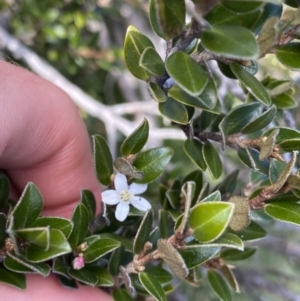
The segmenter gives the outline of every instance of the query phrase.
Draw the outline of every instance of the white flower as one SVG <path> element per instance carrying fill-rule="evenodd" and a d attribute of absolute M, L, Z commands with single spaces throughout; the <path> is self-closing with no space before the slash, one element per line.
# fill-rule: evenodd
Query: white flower
<path fill-rule="evenodd" d="M 128 185 L 126 176 L 120 173 L 115 175 L 114 182 L 115 190 L 107 190 L 102 193 L 102 202 L 109 205 L 114 205 L 118 204 L 116 208 L 115 217 L 120 221 L 124 221 L 129 213 L 130 204 L 139 210 L 144 211 L 151 209 L 150 203 L 145 199 L 135 195 L 145 192 L 147 188 L 147 184 L 139 184 L 133 183 Z"/>

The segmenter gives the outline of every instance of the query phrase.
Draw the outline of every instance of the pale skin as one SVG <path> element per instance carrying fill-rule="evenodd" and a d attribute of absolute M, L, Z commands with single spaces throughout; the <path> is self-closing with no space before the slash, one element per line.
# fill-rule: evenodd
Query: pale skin
<path fill-rule="evenodd" d="M 43 215 L 71 218 L 74 209 L 80 198 L 80 189 L 89 189 L 93 192 L 97 200 L 97 211 L 100 212 L 100 201 L 101 195 L 100 186 L 94 174 L 93 161 L 89 138 L 84 124 L 76 107 L 68 95 L 54 85 L 24 69 L 5 62 L 0 61 L 0 168 L 6 171 L 12 183 L 11 195 L 16 200 L 28 182 L 33 182 L 39 188 L 44 200 Z M 27 290 L 21 291 L 8 285 L 0 284 L 0 300 L 37 301 L 43 300 L 84 301 L 96 300 L 103 301 L 112 301 L 111 297 L 99 289 L 80 285 L 78 290 L 72 290 L 62 287 L 54 276 L 45 278 L 35 275 L 28 275 L 27 280 Z"/>

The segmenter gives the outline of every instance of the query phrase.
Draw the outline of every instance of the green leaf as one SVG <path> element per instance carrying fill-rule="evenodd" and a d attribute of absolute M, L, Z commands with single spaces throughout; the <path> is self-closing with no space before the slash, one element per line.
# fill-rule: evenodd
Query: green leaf
<path fill-rule="evenodd" d="M 8 178 L 5 174 L 1 173 L 0 174 L 0 210 L 3 209 L 7 202 L 9 197 L 10 187 L 10 183 Z"/>
<path fill-rule="evenodd" d="M 263 107 L 260 103 L 256 102 L 252 103 L 250 103 L 237 106 L 232 109 L 225 117 L 220 125 L 223 131 L 226 135 L 229 135 L 240 132 L 241 130 L 242 129 L 261 116 L 263 108 Z"/>
<path fill-rule="evenodd" d="M 153 215 L 151 211 L 149 210 L 144 216 L 142 221 L 137 231 L 136 235 L 134 239 L 133 248 L 135 254 L 139 254 L 143 249 L 144 245 L 148 240 L 152 227 L 153 219 Z"/>
<path fill-rule="evenodd" d="M 167 99 L 167 97 L 165 93 L 159 85 L 153 82 L 149 82 L 148 85 L 148 90 L 151 96 L 155 101 L 159 103 L 160 102 L 165 102 Z"/>
<path fill-rule="evenodd" d="M 182 124 L 186 125 L 189 121 L 189 114 L 187 109 L 186 106 L 170 97 L 168 97 L 168 98 L 165 102 L 159 103 L 158 108 L 161 114 L 168 119 L 176 123 Z"/>
<path fill-rule="evenodd" d="M 96 275 L 84 268 L 79 270 L 71 269 L 68 272 L 69 276 L 70 276 L 78 281 L 79 281 L 85 284 L 89 285 L 93 287 L 97 285 L 98 279 Z"/>
<path fill-rule="evenodd" d="M 252 256 L 256 251 L 256 249 L 254 248 L 247 248 L 243 251 L 231 249 L 225 249 L 225 250 L 221 252 L 220 256 L 223 260 L 230 261 L 237 261 L 244 260 Z"/>
<path fill-rule="evenodd" d="M 119 242 L 127 251 L 132 252 L 133 250 L 133 245 L 131 240 L 125 237 L 123 237 L 119 235 L 112 233 L 101 233 L 100 237 L 103 238 L 107 238 L 115 240 Z"/>
<path fill-rule="evenodd" d="M 114 250 L 111 256 L 110 257 L 108 265 L 108 270 L 111 275 L 116 276 L 119 272 L 119 266 L 120 268 L 122 258 L 124 258 L 125 250 L 123 246 L 121 244 L 120 247 Z"/>
<path fill-rule="evenodd" d="M 219 55 L 223 55 L 228 57 L 244 59 L 253 59 L 257 58 L 259 53 L 257 44 L 254 35 L 247 29 L 243 27 L 239 26 L 234 26 L 224 25 L 222 26 L 215 26 L 210 29 L 204 30 L 202 34 L 201 41 L 204 48 L 211 52 Z"/>
<path fill-rule="evenodd" d="M 290 152 L 295 150 L 299 151 L 300 149 L 300 139 L 288 139 L 290 140 L 286 140 L 279 144 L 281 150 L 282 150 L 286 152 Z"/>
<path fill-rule="evenodd" d="M 63 256 L 53 259 L 52 264 L 52 273 L 68 278 L 69 278 L 68 271 L 70 267 L 69 266 L 69 260 L 68 255 L 64 256 Z"/>
<path fill-rule="evenodd" d="M 300 225 L 300 205 L 294 202 L 290 202 L 286 201 L 288 202 L 274 202 L 267 204 L 266 204 L 264 208 L 266 213 L 275 219 L 280 221 L 289 223 L 291 224 Z"/>
<path fill-rule="evenodd" d="M 85 189 L 83 190 L 81 190 L 81 197 L 80 199 L 82 204 L 85 205 L 85 206 L 88 211 L 89 215 L 89 219 L 90 221 L 95 217 L 96 209 L 96 200 L 94 195 L 92 191 Z M 68 235 L 65 236 L 68 237 Z"/>
<path fill-rule="evenodd" d="M 69 219 L 58 217 L 42 216 L 44 217 L 38 217 L 32 225 L 32 227 L 45 227 L 49 226 L 51 228 L 49 229 L 54 229 L 59 230 L 64 234 L 66 238 L 68 238 L 71 232 L 73 227 L 73 223 Z"/>
<path fill-rule="evenodd" d="M 22 255 L 21 254 L 17 256 L 9 252 L 7 257 L 5 258 L 4 265 L 7 268 L 13 271 L 21 273 L 25 273 L 32 272 L 37 273 L 45 277 L 47 277 L 50 273 L 51 269 L 49 265 L 45 263 L 32 263 L 30 262 Z"/>
<path fill-rule="evenodd" d="M 134 163 L 135 168 L 142 172 L 144 176 L 142 180 L 136 180 L 136 182 L 141 183 L 147 183 L 151 182 L 161 175 L 161 174 L 167 166 L 169 162 L 173 155 L 173 150 L 168 147 L 159 147 L 157 148 L 150 149 L 137 155 L 137 157 Z"/>
<path fill-rule="evenodd" d="M 43 207 L 43 200 L 39 191 L 36 186 L 32 183 L 28 183 L 25 188 L 17 204 L 14 208 L 11 214 L 14 218 L 13 229 L 19 229 L 23 228 L 30 227 L 40 214 Z"/>
<path fill-rule="evenodd" d="M 217 272 L 212 270 L 211 270 L 209 271 L 208 272 L 208 279 L 210 284 L 221 300 L 226 301 L 231 301 L 232 299 L 231 293 L 229 288 L 223 277 Z"/>
<path fill-rule="evenodd" d="M 24 274 L 16 273 L 5 269 L 0 267 L 0 282 L 11 285 L 11 286 L 24 290 L 26 289 L 26 278 Z"/>
<path fill-rule="evenodd" d="M 119 242 L 113 239 L 105 238 L 101 238 L 91 244 L 85 251 L 83 251 L 84 258 L 86 263 L 93 262 L 107 254 L 113 251 L 120 246 Z"/>
<path fill-rule="evenodd" d="M 89 213 L 87 209 L 83 203 L 79 203 L 76 207 L 73 214 L 72 218 L 73 224 L 73 228 L 71 233 L 68 239 L 68 241 L 73 251 L 74 250 L 75 250 L 77 246 L 83 242 L 85 238 L 88 229 L 89 219 Z"/>
<path fill-rule="evenodd" d="M 47 251 L 42 250 L 32 245 L 29 246 L 26 251 L 26 257 L 28 261 L 35 263 L 43 262 L 71 252 L 72 250 L 63 233 L 59 230 L 52 229 L 54 230 L 50 230 L 50 245 Z"/>
<path fill-rule="evenodd" d="M 240 232 L 236 233 L 235 234 L 240 237 L 243 241 L 256 241 L 266 237 L 267 233 L 263 228 L 253 221 L 251 221 L 251 222 L 247 228 Z"/>
<path fill-rule="evenodd" d="M 117 289 L 113 290 L 113 291 L 112 295 L 115 301 L 133 301 L 133 299 L 129 293 L 124 289 Z"/>
<path fill-rule="evenodd" d="M 207 168 L 211 175 L 214 179 L 218 179 L 222 174 L 223 170 L 223 165 L 218 153 L 215 149 L 213 145 L 208 141 L 204 144 L 202 151 L 203 151 L 203 155 Z"/>
<path fill-rule="evenodd" d="M 228 284 L 232 287 L 234 291 L 238 293 L 240 292 L 239 285 L 234 274 L 233 273 L 231 269 L 233 268 L 226 265 L 222 265 L 220 271 L 226 280 Z"/>
<path fill-rule="evenodd" d="M 97 277 L 97 286 L 104 287 L 112 287 L 114 284 L 114 280 L 112 276 L 112 275 L 109 274 L 106 268 L 97 266 L 87 266 L 83 269 L 85 270 L 89 272 L 90 272 Z"/>
<path fill-rule="evenodd" d="M 157 33 L 166 40 L 169 40 L 179 35 L 183 29 L 185 21 L 185 4 L 184 0 L 179 0 L 175 2 L 171 0 L 153 0 L 154 5 L 152 7 L 155 11 L 156 17 L 153 21 L 153 13 L 149 15 L 152 16 L 152 26 L 155 28 L 158 27 Z M 151 1 L 150 3 L 150 9 L 151 9 Z M 155 24 L 154 27 L 153 23 Z"/>
<path fill-rule="evenodd" d="M 167 301 L 166 296 L 161 284 L 155 277 L 155 276 L 148 273 L 142 272 L 143 273 L 139 273 L 139 279 L 142 284 L 149 294 L 153 296 L 156 299 L 154 300 L 163 301 Z"/>
<path fill-rule="evenodd" d="M 279 178 L 282 173 L 283 173 L 287 166 L 287 164 L 286 162 L 282 162 L 277 160 L 272 160 L 270 164 L 269 171 L 269 178 L 272 184 L 273 184 L 278 181 Z"/>
<path fill-rule="evenodd" d="M 139 66 L 140 57 L 145 49 L 149 47 L 155 48 L 153 44 L 149 38 L 141 33 L 134 27 L 130 25 L 127 30 L 125 38 L 124 47 L 124 52 L 125 60 L 127 67 L 132 74 L 139 79 L 144 80 L 149 79 L 150 75 L 145 69 Z"/>
<path fill-rule="evenodd" d="M 164 238 L 168 238 L 169 236 L 169 229 L 168 212 L 166 210 L 162 209 L 160 209 L 159 212 L 159 227 L 161 236 L 159 237 Z"/>
<path fill-rule="evenodd" d="M 240 80 L 242 84 L 246 86 L 247 90 L 259 101 L 263 104 L 267 106 L 271 105 L 271 100 L 269 95 L 266 89 L 265 88 L 255 76 L 247 72 L 243 67 L 236 63 L 231 63 L 230 66 L 232 71 L 236 77 Z"/>
<path fill-rule="evenodd" d="M 259 9 L 262 5 L 264 1 L 246 1 L 228 0 L 222 0 L 221 2 L 223 6 L 232 11 L 239 13 L 247 13 L 247 12 Z"/>
<path fill-rule="evenodd" d="M 188 269 L 194 268 L 204 263 L 208 260 L 217 256 L 220 250 L 220 247 L 204 247 L 200 246 L 192 247 L 187 246 L 183 249 L 178 250 L 184 260 L 185 263 Z"/>
<path fill-rule="evenodd" d="M 181 88 L 188 93 L 194 96 L 198 96 L 203 90 L 208 80 L 208 76 L 200 64 L 193 60 L 190 56 L 185 53 L 181 52 L 176 52 L 169 56 L 166 62 L 166 68 L 169 74 L 174 80 L 178 85 Z"/>
<path fill-rule="evenodd" d="M 141 67 L 145 69 L 145 70 L 153 75 L 158 76 L 163 76 L 165 72 L 165 68 L 164 63 L 159 55 L 154 48 L 150 47 L 147 47 L 143 52 L 140 58 L 139 65 Z"/>
<path fill-rule="evenodd" d="M 284 65 L 289 68 L 293 70 L 300 70 L 300 43 L 288 43 L 290 44 L 283 45 L 278 47 L 275 52 L 276 55 L 278 60 Z"/>
<path fill-rule="evenodd" d="M 205 197 L 206 198 L 201 199 L 201 202 L 206 202 L 211 201 L 209 202 L 217 201 L 221 201 L 222 199 L 220 191 L 216 191 L 212 193 Z"/>
<path fill-rule="evenodd" d="M 273 105 L 264 112 L 258 117 L 254 120 L 246 125 L 242 130 L 243 135 L 244 134 L 247 134 L 252 133 L 258 131 L 262 129 L 272 122 L 275 116 L 277 111 L 276 106 Z"/>
<path fill-rule="evenodd" d="M 6 215 L 2 212 L 0 212 L 0 246 L 3 246 L 5 242 L 5 240 L 7 236 L 6 230 L 7 226 L 7 219 Z"/>
<path fill-rule="evenodd" d="M 29 228 L 16 230 L 15 232 L 18 237 L 21 238 L 30 244 L 35 246 L 43 250 L 48 250 L 50 243 L 50 232 L 49 227 L 40 227 L 38 228 Z"/>
<path fill-rule="evenodd" d="M 204 171 L 206 170 L 206 163 L 204 159 L 203 150 L 203 145 L 199 140 L 193 139 L 187 139 L 184 143 L 184 150 L 187 155 L 192 161 L 192 162 L 196 164 L 197 167 Z"/>
<path fill-rule="evenodd" d="M 274 127 L 265 132 L 262 136 L 269 136 L 272 131 L 277 128 L 279 129 L 279 132 L 277 136 L 276 137 L 276 142 L 277 144 L 281 144 L 283 141 L 293 139 L 300 139 L 300 133 L 298 130 L 290 128 L 284 127 Z"/>
<path fill-rule="evenodd" d="M 272 101 L 275 106 L 279 109 L 291 109 L 297 107 L 297 101 L 292 98 L 291 96 L 286 93 L 285 93 L 278 95 L 272 98 Z"/>
<path fill-rule="evenodd" d="M 113 173 L 113 160 L 108 146 L 105 140 L 102 136 L 98 135 L 94 135 L 93 137 L 92 135 L 93 140 L 94 156 L 95 171 L 98 179 L 103 185 L 109 185 L 110 183 L 110 178 Z"/>
<path fill-rule="evenodd" d="M 155 6 L 156 0 L 150 0 L 149 3 L 149 17 L 152 28 L 155 33 L 160 37 L 164 39 L 164 34 L 160 26 L 160 25 L 157 13 Z"/>
<path fill-rule="evenodd" d="M 163 285 L 171 283 L 173 279 L 173 275 L 169 272 L 167 271 L 163 268 L 157 265 L 147 265 L 145 272 L 152 275 L 155 275 L 156 279 Z"/>
<path fill-rule="evenodd" d="M 143 121 L 134 132 L 131 133 L 123 142 L 121 146 L 121 152 L 123 156 L 128 156 L 132 154 L 137 154 L 143 148 L 146 143 L 148 139 L 149 133 L 149 124 L 146 118 Z"/>
<path fill-rule="evenodd" d="M 205 202 L 197 205 L 191 209 L 189 224 L 192 229 L 194 233 L 194 237 L 200 242 L 207 243 L 213 241 L 222 235 L 229 223 L 232 215 L 234 207 L 233 204 L 222 202 Z"/>

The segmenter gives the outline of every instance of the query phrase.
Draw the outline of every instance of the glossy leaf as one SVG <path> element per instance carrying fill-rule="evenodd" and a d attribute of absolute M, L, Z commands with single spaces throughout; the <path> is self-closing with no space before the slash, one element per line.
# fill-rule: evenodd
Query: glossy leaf
<path fill-rule="evenodd" d="M 225 260 L 228 261 L 237 261 L 244 260 L 252 256 L 256 251 L 256 249 L 254 248 L 247 248 L 243 251 L 231 249 L 225 249 L 225 250 L 221 252 L 220 257 Z"/>
<path fill-rule="evenodd" d="M 97 266 L 87 266 L 83 269 L 85 270 L 89 272 L 90 272 L 97 277 L 97 286 L 106 287 L 112 287 L 114 284 L 114 280 L 112 276 L 112 275 L 109 274 L 106 268 Z"/>
<path fill-rule="evenodd" d="M 238 236 L 244 241 L 256 241 L 261 239 L 267 236 L 267 232 L 259 225 L 253 221 L 251 221 L 251 222 L 247 228 L 240 232 L 234 233 Z"/>
<path fill-rule="evenodd" d="M 113 172 L 113 162 L 111 153 L 106 141 L 105 140 L 102 136 L 98 135 L 94 135 L 93 138 L 94 160 L 96 174 L 99 181 L 104 185 L 109 185 L 110 183 L 110 178 Z"/>
<path fill-rule="evenodd" d="M 143 68 L 148 72 L 156 76 L 160 76 L 164 75 L 165 71 L 165 68 L 164 63 L 159 55 L 154 48 L 151 47 L 147 47 L 143 52 L 140 58 L 139 65 Z"/>
<path fill-rule="evenodd" d="M 135 168 L 142 172 L 144 176 L 142 180 L 136 180 L 136 182 L 141 183 L 148 183 L 154 180 L 161 175 L 161 174 L 167 166 L 169 162 L 173 155 L 173 150 L 168 147 L 159 147 L 157 148 L 150 149 L 137 155 L 137 157 L 134 163 Z"/>
<path fill-rule="evenodd" d="M 0 245 L 3 246 L 5 242 L 5 240 L 7 236 L 6 227 L 7 229 L 7 219 L 6 215 L 2 212 L 0 212 Z"/>
<path fill-rule="evenodd" d="M 168 119 L 176 123 L 183 124 L 187 124 L 189 121 L 189 116 L 187 108 L 181 103 L 169 97 L 166 102 L 159 103 L 158 107 L 161 114 Z"/>
<path fill-rule="evenodd" d="M 105 238 L 101 238 L 89 245 L 89 246 L 87 250 L 83 251 L 84 258 L 86 263 L 93 262 L 96 260 L 113 251 L 120 246 L 119 242 L 113 239 Z"/>
<path fill-rule="evenodd" d="M 179 35 L 183 28 L 185 21 L 185 3 L 183 0 L 179 0 L 175 2 L 171 0 L 153 0 L 152 8 L 150 3 L 150 18 L 152 26 L 159 36 L 167 40 L 171 39 Z M 155 11 L 151 13 L 151 9 Z M 153 15 L 156 14 L 156 16 Z"/>
<path fill-rule="evenodd" d="M 121 244 L 119 247 L 120 248 L 115 249 L 110 257 L 108 265 L 108 270 L 111 275 L 116 276 L 119 272 L 119 268 L 121 264 L 121 261 L 125 253 L 124 254 L 125 250 L 124 248 Z"/>
<path fill-rule="evenodd" d="M 167 99 L 167 97 L 165 93 L 159 85 L 153 82 L 149 82 L 148 85 L 148 90 L 153 99 L 157 102 L 165 102 Z"/>
<path fill-rule="evenodd" d="M 39 227 L 37 228 L 29 228 L 16 230 L 15 232 L 18 237 L 21 238 L 30 244 L 35 246 L 43 250 L 48 250 L 50 243 L 50 232 L 49 227 Z"/>
<path fill-rule="evenodd" d="M 229 223 L 232 215 L 234 207 L 233 204 L 222 202 L 205 202 L 197 205 L 191 209 L 189 224 L 193 231 L 193 234 L 196 239 L 201 242 L 206 243 L 213 241 L 222 235 Z"/>
<path fill-rule="evenodd" d="M 33 224 L 40 214 L 43 206 L 43 200 L 41 195 L 38 189 L 33 183 L 26 184 L 26 186 L 17 204 L 14 208 L 11 214 L 14 218 L 13 229 L 19 229 L 29 227 Z"/>
<path fill-rule="evenodd" d="M 84 268 L 79 270 L 70 269 L 68 272 L 69 276 L 70 276 L 78 281 L 79 281 L 83 283 L 94 287 L 95 286 L 97 285 L 98 280 L 96 275 Z"/>
<path fill-rule="evenodd" d="M 148 139 L 149 133 L 149 124 L 146 118 L 143 121 L 134 132 L 129 135 L 123 142 L 121 146 L 121 152 L 123 156 L 127 156 L 132 154 L 136 154 L 143 148 L 146 143 Z"/>
<path fill-rule="evenodd" d="M 255 103 L 244 104 L 233 108 L 225 117 L 220 125 L 225 134 L 229 135 L 240 132 L 242 129 L 261 116 L 263 109 L 262 105 L 260 103 L 254 102 Z"/>
<path fill-rule="evenodd" d="M 208 80 L 208 76 L 199 63 L 195 61 L 188 55 L 182 52 L 176 52 L 169 56 L 166 62 L 166 68 L 169 74 L 174 80 L 178 85 L 181 88 L 188 93 L 194 96 L 198 96 L 203 90 Z"/>
<path fill-rule="evenodd" d="M 112 295 L 115 301 L 132 301 L 134 300 L 128 292 L 124 289 L 117 289 L 113 290 L 113 291 Z"/>
<path fill-rule="evenodd" d="M 28 270 L 27 271 L 26 273 L 29 271 L 40 274 L 41 275 L 45 277 L 47 277 L 50 273 L 51 269 L 49 265 L 45 263 L 41 262 L 42 263 L 32 263 L 30 262 L 22 255 L 21 254 L 17 256 L 15 254 L 9 253 L 8 252 L 8 256 L 5 259 L 4 263 L 5 267 L 11 270 L 16 269 L 13 271 L 17 272 L 21 272 L 22 274 L 22 267 Z"/>
<path fill-rule="evenodd" d="M 207 168 L 211 175 L 214 179 L 218 179 L 222 174 L 223 170 L 223 165 L 218 153 L 214 147 L 211 143 L 207 141 L 204 145 L 202 151 L 203 151 L 203 155 Z"/>
<path fill-rule="evenodd" d="M 52 264 L 52 273 L 68 278 L 70 277 L 67 273 L 70 267 L 69 268 L 69 263 L 66 257 L 68 256 L 63 256 L 61 257 L 60 257 L 53 259 Z"/>
<path fill-rule="evenodd" d="M 76 207 L 73 214 L 72 218 L 73 224 L 73 228 L 71 233 L 69 237 L 68 236 L 68 241 L 72 249 L 75 250 L 77 246 L 83 242 L 86 235 L 88 229 L 89 219 L 89 213 L 86 207 L 81 203 L 79 203 Z"/>
<path fill-rule="evenodd" d="M 160 209 L 159 212 L 159 226 L 161 237 L 162 238 L 168 238 L 169 236 L 169 227 L 168 214 L 166 210 L 162 209 Z"/>
<path fill-rule="evenodd" d="M 157 265 L 147 265 L 145 272 L 147 272 L 149 274 L 155 275 L 156 279 L 163 285 L 171 283 L 173 279 L 173 275 L 169 272 L 167 271 L 163 268 Z"/>
<path fill-rule="evenodd" d="M 224 6 L 230 10 L 231 10 L 238 13 L 244 13 L 255 10 L 259 9 L 262 6 L 263 2 L 264 1 L 246 1 L 228 0 L 222 0 L 221 2 L 223 6 Z"/>
<path fill-rule="evenodd" d="M 247 29 L 243 27 L 239 26 L 234 26 L 224 25 L 222 26 L 215 26 L 210 29 L 207 29 L 203 31 L 201 39 L 202 45 L 209 51 L 216 54 L 234 58 L 247 59 L 254 59 L 258 57 L 258 47 L 254 35 Z"/>
<path fill-rule="evenodd" d="M 16 273 L 5 269 L 0 267 L 0 282 L 7 284 L 19 289 L 25 290 L 26 288 L 26 278 L 24 274 Z"/>
<path fill-rule="evenodd" d="M 297 101 L 292 98 L 291 96 L 286 93 L 285 93 L 278 95 L 272 98 L 272 101 L 275 106 L 279 109 L 291 109 L 297 107 Z"/>
<path fill-rule="evenodd" d="M 148 240 L 152 227 L 153 219 L 153 215 L 151 211 L 149 210 L 144 216 L 142 221 L 138 229 L 134 240 L 133 247 L 135 254 L 139 254 L 143 249 L 144 245 Z"/>
<path fill-rule="evenodd" d="M 153 44 L 149 38 L 141 33 L 134 27 L 130 25 L 127 30 L 125 38 L 124 47 L 124 52 L 125 60 L 127 67 L 132 74 L 139 79 L 144 80 L 149 79 L 150 75 L 145 69 L 139 66 L 140 58 L 143 52 L 146 48 L 150 47 L 154 48 Z"/>
<path fill-rule="evenodd" d="M 106 238 L 110 239 L 115 240 L 124 247 L 124 249 L 130 252 L 134 251 L 133 250 L 133 245 L 131 240 L 125 237 L 123 237 L 119 235 L 112 233 L 101 233 L 100 237 L 102 238 Z M 98 237 L 97 239 L 93 240 L 93 242 L 94 242 L 100 238 Z"/>
<path fill-rule="evenodd" d="M 288 43 L 290 44 L 283 45 L 278 47 L 275 52 L 278 60 L 284 65 L 289 68 L 293 70 L 299 70 L 300 68 L 300 43 Z"/>
<path fill-rule="evenodd" d="M 290 140 L 286 140 L 279 144 L 281 150 L 285 151 L 286 152 L 290 152 L 295 150 L 298 151 L 300 150 L 300 139 L 288 139 Z"/>
<path fill-rule="evenodd" d="M 254 97 L 263 104 L 267 106 L 271 105 L 271 100 L 269 95 L 265 88 L 255 76 L 247 72 L 243 67 L 236 63 L 231 63 L 230 65 L 231 69 L 234 74 Z"/>
<path fill-rule="evenodd" d="M 10 187 L 10 183 L 8 178 L 5 174 L 1 173 L 0 174 L 0 209 L 3 209 L 7 202 L 9 197 Z"/>
<path fill-rule="evenodd" d="M 197 167 L 204 171 L 206 170 L 206 163 L 204 159 L 203 150 L 203 145 L 199 140 L 193 139 L 187 139 L 184 143 L 184 150 L 185 152 L 192 161 L 192 162 L 196 164 Z"/>
<path fill-rule="evenodd" d="M 258 131 L 262 129 L 272 122 L 276 114 L 277 110 L 276 111 L 276 106 L 273 105 L 264 112 L 258 117 L 254 120 L 246 125 L 242 130 L 243 135 L 244 134 L 247 134 L 252 133 Z"/>
<path fill-rule="evenodd" d="M 221 300 L 226 301 L 231 301 L 232 299 L 231 293 L 229 288 L 223 277 L 217 272 L 212 270 L 211 270 L 209 271 L 208 272 L 208 279 L 210 284 Z"/>
<path fill-rule="evenodd" d="M 29 246 L 26 251 L 26 257 L 28 261 L 36 263 L 43 262 L 71 252 L 72 250 L 64 235 L 61 231 L 53 229 L 54 230 L 50 230 L 50 245 L 47 251 L 44 251 L 32 245 Z"/>
<path fill-rule="evenodd" d="M 142 272 L 143 273 L 139 273 L 139 279 L 142 284 L 149 294 L 155 298 L 155 300 L 162 301 L 167 301 L 166 296 L 161 284 L 155 277 L 155 276 L 148 273 Z"/>
<path fill-rule="evenodd" d="M 240 292 L 239 285 L 231 269 L 228 265 L 223 265 L 220 270 L 222 274 L 226 280 L 228 284 L 232 287 L 234 291 L 238 293 Z"/>
<path fill-rule="evenodd" d="M 299 131 L 295 129 L 284 127 L 277 127 L 273 128 L 272 128 L 265 132 L 262 136 L 269 136 L 272 131 L 276 128 L 278 128 L 279 130 L 279 132 L 277 136 L 276 137 L 276 142 L 277 144 L 281 144 L 283 141 L 293 139 L 300 139 L 300 131 Z"/>
<path fill-rule="evenodd" d="M 94 195 L 92 191 L 85 189 L 83 190 L 81 190 L 81 203 L 85 206 L 88 211 L 89 215 L 89 220 L 91 220 L 95 217 L 96 209 L 96 200 Z M 68 237 L 68 235 L 65 236 Z"/>
<path fill-rule="evenodd" d="M 216 257 L 220 250 L 220 248 L 218 247 L 203 247 L 199 246 L 195 247 L 191 247 L 187 246 L 186 248 L 178 250 L 185 262 L 188 269 L 190 269 L 198 266 L 204 263 L 208 260 L 212 258 Z"/>
<path fill-rule="evenodd" d="M 275 219 L 280 221 L 289 223 L 291 224 L 300 225 L 300 205 L 294 202 L 290 202 L 286 201 L 288 202 L 274 202 L 267 204 L 266 204 L 264 208 L 266 213 Z"/>
<path fill-rule="evenodd" d="M 212 193 L 202 199 L 201 198 L 201 202 L 206 202 L 221 201 L 222 199 L 220 191 L 216 191 Z"/>

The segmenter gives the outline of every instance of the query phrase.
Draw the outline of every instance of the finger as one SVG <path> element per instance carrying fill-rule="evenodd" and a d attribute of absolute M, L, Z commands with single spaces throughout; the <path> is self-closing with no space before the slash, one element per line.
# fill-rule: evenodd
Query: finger
<path fill-rule="evenodd" d="M 67 301 L 92 301 L 96 300 L 101 301 L 112 301 L 113 299 L 107 294 L 101 290 L 88 286 L 78 285 L 78 289 L 66 289 L 65 287 L 61 286 L 57 279 L 52 275 L 46 278 L 44 278 L 38 275 L 27 275 L 27 287 L 25 292 L 4 284 L 0 284 L 1 295 L 0 296 L 0 301 L 14 300 L 23 301 Z"/>
<path fill-rule="evenodd" d="M 80 189 L 90 189 L 95 193 L 96 199 L 100 200 L 100 186 L 94 174 L 90 143 L 84 123 L 81 119 L 77 109 L 70 98 L 64 92 L 54 85 L 28 71 L 2 61 L 0 65 L 0 80 L 1 84 L 0 97 L 0 167 L 6 170 L 15 187 L 21 192 L 29 181 L 35 183 L 41 192 L 45 203 L 44 214 L 70 217 L 74 208 L 74 204 L 79 200 Z"/>

